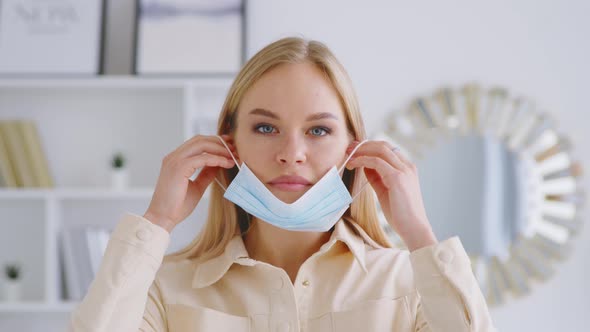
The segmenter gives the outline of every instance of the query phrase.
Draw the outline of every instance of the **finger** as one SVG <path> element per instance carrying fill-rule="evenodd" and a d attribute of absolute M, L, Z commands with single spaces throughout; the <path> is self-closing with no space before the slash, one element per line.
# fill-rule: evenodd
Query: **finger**
<path fill-rule="evenodd" d="M 195 135 L 182 143 L 182 144 L 175 149 L 175 151 L 180 151 L 186 149 L 186 147 L 192 145 L 197 141 L 199 141 L 207 138 L 207 136 L 201 135 Z"/>
<path fill-rule="evenodd" d="M 361 156 L 353 159 L 347 163 L 347 168 L 350 169 L 362 167 L 368 168 L 376 170 L 379 175 L 382 179 L 387 177 L 399 171 L 394 167 L 381 158 L 374 156 Z"/>
<path fill-rule="evenodd" d="M 207 188 L 211 183 L 214 179 L 216 175 L 219 168 L 215 167 L 205 167 L 199 174 L 195 180 L 189 180 L 190 182 L 189 190 L 191 191 L 199 197 L 201 197 Z"/>
<path fill-rule="evenodd" d="M 384 190 L 389 190 L 396 185 L 395 180 L 403 172 L 397 169 L 379 157 L 364 156 L 355 158 L 350 166 L 353 168 L 364 167 L 365 175 L 370 181 L 376 193 L 379 194 Z"/>
<path fill-rule="evenodd" d="M 231 154 L 216 137 L 203 137 L 199 139 L 196 139 L 189 144 L 177 149 L 176 154 L 181 158 L 186 158 L 197 155 L 205 153 L 223 156 L 231 159 Z M 235 157 L 235 148 L 232 152 Z"/>
<path fill-rule="evenodd" d="M 199 142 L 209 142 L 216 143 L 223 147 L 224 147 L 220 141 L 218 137 L 209 135 L 196 135 L 186 141 L 175 150 L 178 151 L 185 151 L 193 146 Z M 230 150 L 235 151 L 235 147 L 229 141 L 228 135 L 221 135 L 222 138 L 226 143 L 230 149 Z"/>
<path fill-rule="evenodd" d="M 371 142 L 364 143 L 355 153 L 352 158 L 360 156 L 377 156 L 385 160 L 392 166 L 397 169 L 401 171 L 405 171 L 407 167 L 405 163 L 392 151 L 392 147 L 390 143 L 383 141 L 369 141 Z"/>
<path fill-rule="evenodd" d="M 397 169 L 402 170 L 406 170 L 408 166 L 406 162 L 401 158 L 400 157 L 399 148 L 395 146 L 391 143 L 387 141 L 378 141 L 379 144 L 380 142 L 380 148 L 385 155 L 389 156 L 389 160 Z"/>
<path fill-rule="evenodd" d="M 399 149 L 393 148 L 388 148 L 388 152 L 385 152 L 388 157 L 388 161 L 394 165 L 398 170 L 403 171 L 405 171 L 409 168 L 408 164 L 403 161 L 400 157 Z"/>
<path fill-rule="evenodd" d="M 415 166 L 415 164 L 406 157 L 398 147 L 394 152 L 395 155 L 409 168 L 414 168 Z"/>
<path fill-rule="evenodd" d="M 374 183 L 374 182 L 378 182 L 381 178 L 379 174 L 374 170 L 369 168 L 368 167 L 365 171 L 365 176 L 369 182 Z"/>
<path fill-rule="evenodd" d="M 369 168 L 364 168 L 364 172 L 365 176 L 377 194 L 381 194 L 381 189 L 385 187 L 380 175 L 379 174 L 376 170 Z"/>
<path fill-rule="evenodd" d="M 234 167 L 235 165 L 234 161 L 230 159 L 221 156 L 206 154 L 203 154 L 186 159 L 186 166 L 182 168 L 182 172 L 185 177 L 189 178 L 199 169 L 206 166 L 211 167 L 222 167 L 228 169 Z M 183 166 L 185 165 L 183 162 Z"/>

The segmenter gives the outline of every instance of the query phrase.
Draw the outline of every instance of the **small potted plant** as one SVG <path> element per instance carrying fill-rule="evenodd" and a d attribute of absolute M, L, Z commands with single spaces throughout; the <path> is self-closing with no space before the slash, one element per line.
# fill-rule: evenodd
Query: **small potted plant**
<path fill-rule="evenodd" d="M 114 189 L 119 190 L 125 189 L 128 185 L 128 173 L 126 165 L 126 160 L 122 153 L 116 153 L 113 157 L 111 163 L 111 184 Z"/>
<path fill-rule="evenodd" d="M 9 301 L 15 302 L 21 300 L 21 287 L 22 281 L 21 268 L 18 263 L 9 263 L 4 266 L 5 277 L 4 288 L 4 300 Z"/>

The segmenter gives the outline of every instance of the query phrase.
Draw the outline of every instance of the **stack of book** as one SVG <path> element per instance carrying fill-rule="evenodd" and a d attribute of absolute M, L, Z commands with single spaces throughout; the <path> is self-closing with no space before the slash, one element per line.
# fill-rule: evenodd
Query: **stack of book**
<path fill-rule="evenodd" d="M 41 143 L 36 125 L 33 121 L 25 120 L 4 120 L 0 122 L 0 187 L 50 188 L 55 186 L 49 171 L 47 159 Z"/>
<path fill-rule="evenodd" d="M 99 227 L 75 225 L 64 228 L 61 234 L 61 249 L 64 272 L 65 298 L 69 300 L 82 300 L 87 292 L 90 285 L 97 273 L 105 251 L 109 241 L 111 230 Z"/>

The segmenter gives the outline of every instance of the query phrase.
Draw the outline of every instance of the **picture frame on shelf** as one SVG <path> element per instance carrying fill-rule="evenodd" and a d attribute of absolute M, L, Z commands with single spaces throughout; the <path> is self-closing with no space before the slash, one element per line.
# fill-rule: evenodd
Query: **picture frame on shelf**
<path fill-rule="evenodd" d="M 102 55 L 105 21 L 105 0 L 82 0 L 78 1 L 60 0 L 45 1 L 31 0 L 1 0 L 0 5 L 0 75 L 5 77 L 22 76 L 92 76 L 102 73 Z"/>
<path fill-rule="evenodd" d="M 206 1 L 202 0 L 189 2 L 180 0 L 136 0 L 134 61 L 133 70 L 135 75 L 168 76 L 222 76 L 235 75 L 245 60 L 245 0 Z"/>

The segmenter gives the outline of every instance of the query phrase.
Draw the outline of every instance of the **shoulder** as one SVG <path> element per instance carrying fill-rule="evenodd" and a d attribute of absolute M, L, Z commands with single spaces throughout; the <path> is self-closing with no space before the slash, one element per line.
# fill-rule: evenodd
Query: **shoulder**
<path fill-rule="evenodd" d="M 155 276 L 155 282 L 161 289 L 178 288 L 191 288 L 193 277 L 198 264 L 196 260 L 183 259 L 181 260 L 165 260 L 161 265 Z"/>
<path fill-rule="evenodd" d="M 361 257 L 368 276 L 371 282 L 391 288 L 392 295 L 399 294 L 398 295 L 415 291 L 414 276 L 410 257 L 410 253 L 407 249 L 399 247 L 385 247 L 371 238 L 363 228 L 355 222 L 347 222 L 347 231 L 344 237 L 352 244 L 351 248 Z"/>
<path fill-rule="evenodd" d="M 390 248 L 376 247 L 370 244 L 366 243 L 365 248 L 366 253 L 365 258 L 367 270 L 371 273 L 376 273 L 393 282 L 401 289 L 411 292 L 415 290 L 414 277 L 413 271 L 410 259 L 410 254 L 408 250 L 400 248 Z"/>

